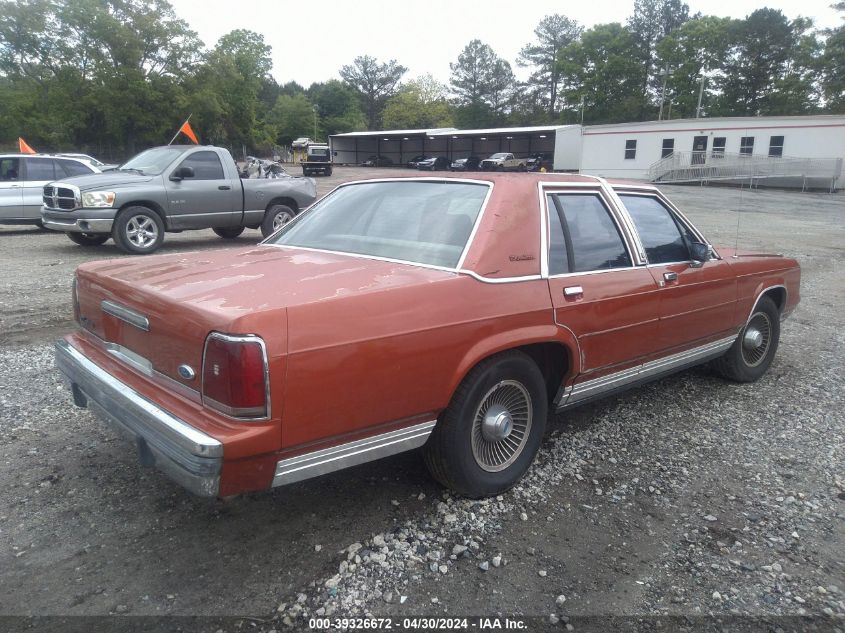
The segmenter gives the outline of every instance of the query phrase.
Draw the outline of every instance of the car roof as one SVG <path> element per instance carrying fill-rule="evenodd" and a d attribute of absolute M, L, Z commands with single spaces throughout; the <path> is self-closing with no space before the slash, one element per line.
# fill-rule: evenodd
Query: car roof
<path fill-rule="evenodd" d="M 85 161 L 75 156 L 60 154 L 38 153 L 34 154 L 22 153 L 0 153 L 0 158 L 59 158 L 65 160 L 72 160 L 76 162 L 80 162 L 85 163 Z"/>
<path fill-rule="evenodd" d="M 615 188 L 635 187 L 653 190 L 657 190 L 656 186 L 649 182 L 641 181 L 599 177 L 585 174 L 543 172 L 509 172 L 505 173 L 493 172 L 478 172 L 471 175 L 447 173 L 429 177 L 417 176 L 388 176 L 381 178 L 364 179 L 345 183 L 341 186 L 358 182 L 417 180 L 437 181 L 442 180 L 473 181 L 479 182 L 484 181 L 494 184 L 513 184 L 531 182 L 539 184 L 593 183 L 598 184 L 603 180 Z"/>

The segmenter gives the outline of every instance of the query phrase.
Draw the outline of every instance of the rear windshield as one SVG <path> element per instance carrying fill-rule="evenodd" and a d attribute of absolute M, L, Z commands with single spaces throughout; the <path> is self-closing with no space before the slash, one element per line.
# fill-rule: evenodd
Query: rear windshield
<path fill-rule="evenodd" d="M 457 182 L 392 181 L 354 184 L 341 187 L 315 205 L 298 220 L 286 226 L 266 241 L 270 244 L 303 247 L 394 259 L 408 262 L 455 268 L 461 256 L 489 189 L 489 185 Z"/>

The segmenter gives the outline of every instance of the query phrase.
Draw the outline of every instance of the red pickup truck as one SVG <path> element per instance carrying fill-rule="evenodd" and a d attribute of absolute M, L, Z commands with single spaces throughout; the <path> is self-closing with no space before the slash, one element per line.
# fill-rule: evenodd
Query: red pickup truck
<path fill-rule="evenodd" d="M 433 477 L 460 493 L 474 497 L 496 494 L 517 483 L 536 455 L 550 410 L 562 410 L 706 361 L 729 379 L 751 383 L 767 371 L 777 348 L 781 322 L 799 302 L 800 267 L 794 259 L 713 246 L 657 188 L 580 175 L 530 174 L 484 175 L 483 179 L 453 177 L 384 179 L 345 183 L 256 247 L 87 263 L 77 269 L 73 301 L 80 330 L 57 342 L 57 363 L 71 383 L 76 404 L 90 407 L 132 438 L 144 464 L 155 465 L 197 495 L 224 496 L 286 484 L 421 446 Z"/>

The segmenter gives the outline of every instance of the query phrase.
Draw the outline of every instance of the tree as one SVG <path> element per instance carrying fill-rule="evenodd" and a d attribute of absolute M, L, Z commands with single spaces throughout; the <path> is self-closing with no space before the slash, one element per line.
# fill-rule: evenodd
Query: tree
<path fill-rule="evenodd" d="M 635 0 L 634 11 L 627 24 L 636 45 L 636 58 L 643 64 L 639 74 L 643 96 L 640 109 L 640 116 L 645 116 L 654 95 L 660 90 L 662 82 L 662 69 L 656 69 L 656 49 L 658 42 L 689 19 L 689 6 L 679 0 Z"/>
<path fill-rule="evenodd" d="M 167 136 L 172 111 L 182 98 L 180 81 L 198 60 L 201 45 L 195 33 L 175 13 L 167 0 L 32 0 L 28 2 L 0 1 L 0 70 L 10 81 L 18 104 L 29 102 L 28 112 L 20 109 L 14 124 L 42 147 L 80 146 L 85 142 L 111 139 L 132 153 L 137 142 L 147 143 Z"/>
<path fill-rule="evenodd" d="M 258 107 L 261 94 L 269 82 L 269 74 L 272 67 L 271 47 L 265 43 L 262 35 L 248 30 L 237 29 L 221 37 L 212 51 L 208 54 L 205 66 L 199 73 L 202 84 L 211 84 L 221 106 L 218 114 L 220 121 L 206 121 L 202 116 L 199 122 L 216 126 L 225 142 L 239 146 L 243 144 L 251 146 L 266 139 L 260 138 L 258 122 Z"/>
<path fill-rule="evenodd" d="M 516 82 L 510 64 L 496 55 L 489 45 L 475 38 L 466 45 L 455 63 L 450 64 L 451 71 L 450 88 L 454 95 L 457 107 L 456 122 L 462 126 L 473 126 L 494 125 L 504 122 L 509 104 Z"/>
<path fill-rule="evenodd" d="M 735 20 L 710 16 L 702 16 L 691 19 L 673 31 L 658 43 L 656 50 L 658 67 L 668 67 L 673 69 L 672 75 L 668 78 L 666 99 L 673 104 L 673 112 L 682 117 L 690 118 L 695 116 L 701 79 L 705 74 L 705 86 L 702 101 L 704 111 L 712 112 L 718 92 L 717 87 L 723 76 L 722 70 L 725 66 L 735 27 Z"/>
<path fill-rule="evenodd" d="M 399 83 L 403 75 L 407 72 L 407 68 L 399 64 L 394 59 L 384 63 L 380 63 L 374 58 L 367 55 L 356 57 L 351 65 L 345 65 L 341 68 L 339 73 L 342 79 L 359 93 L 365 108 L 369 129 L 377 129 L 380 125 L 382 112 L 386 102 L 389 98 L 396 94 Z"/>
<path fill-rule="evenodd" d="M 829 29 L 824 32 L 827 38 L 824 44 L 824 51 L 820 59 L 821 87 L 827 111 L 833 113 L 845 113 L 845 25 L 833 29 Z M 845 20 L 845 0 L 831 6 L 844 14 L 842 16 Z"/>
<path fill-rule="evenodd" d="M 569 45 L 561 53 L 561 76 L 565 86 L 564 95 L 570 104 L 580 104 L 583 98 L 585 123 L 609 123 L 635 120 L 641 105 L 640 62 L 636 57 L 637 45 L 631 33 L 617 22 L 596 26 L 584 32 L 580 41 Z M 572 120 L 574 112 L 567 114 Z"/>
<path fill-rule="evenodd" d="M 293 96 L 282 94 L 277 98 L 276 103 L 265 119 L 265 124 L 271 141 L 287 145 L 294 139 L 300 137 L 312 137 L 314 133 L 314 113 L 312 104 L 304 94 L 297 94 Z"/>
<path fill-rule="evenodd" d="M 334 134 L 358 131 L 366 129 L 366 121 L 360 106 L 358 96 L 350 87 L 338 80 L 332 79 L 324 83 L 315 83 L 310 86 L 307 93 L 312 103 L 316 104 L 318 111 L 318 123 L 320 137 Z"/>
<path fill-rule="evenodd" d="M 431 74 L 426 74 L 405 84 L 397 95 L 392 98 L 387 102 L 384 112 L 383 121 L 386 129 L 415 129 L 448 127 L 453 125 L 453 116 L 446 97 L 446 87 L 436 81 Z"/>
<path fill-rule="evenodd" d="M 810 24 L 801 18 L 791 23 L 780 10 L 766 8 L 756 10 L 737 24 L 732 38 L 734 45 L 730 56 L 724 68 L 724 78 L 721 83 L 722 95 L 722 113 L 730 113 L 741 116 L 753 116 L 778 113 L 785 113 L 783 104 L 779 104 L 778 91 L 788 89 L 793 93 L 787 100 L 787 109 L 799 108 L 805 111 L 812 101 L 812 86 L 807 66 L 811 65 L 811 53 L 805 53 L 806 60 L 800 61 L 800 49 L 802 37 Z"/>
<path fill-rule="evenodd" d="M 518 65 L 525 67 L 532 66 L 536 68 L 526 84 L 535 94 L 539 103 L 545 107 L 550 120 L 555 120 L 560 86 L 560 75 L 559 56 L 562 49 L 578 40 L 583 30 L 575 21 L 557 13 L 543 18 L 535 30 L 536 41 L 523 47 L 517 60 Z"/>

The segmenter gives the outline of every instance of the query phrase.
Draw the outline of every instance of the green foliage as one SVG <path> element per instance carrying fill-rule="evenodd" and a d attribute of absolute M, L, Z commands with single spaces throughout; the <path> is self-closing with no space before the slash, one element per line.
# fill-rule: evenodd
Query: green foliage
<path fill-rule="evenodd" d="M 566 47 L 561 54 L 561 74 L 565 85 L 564 94 L 571 121 L 583 98 L 585 123 L 621 122 L 635 120 L 642 103 L 641 85 L 644 67 L 636 55 L 637 44 L 630 32 L 617 22 L 597 26 L 585 31 L 580 41 Z"/>
<path fill-rule="evenodd" d="M 429 74 L 420 77 L 405 84 L 397 95 L 392 98 L 387 102 L 383 115 L 383 121 L 385 129 L 415 129 L 449 127 L 453 125 L 453 116 L 446 97 L 446 88 Z"/>
<path fill-rule="evenodd" d="M 314 108 L 303 92 L 292 96 L 285 94 L 280 94 L 274 106 L 265 119 L 265 125 L 271 140 L 284 144 L 289 144 L 294 138 L 306 136 L 314 138 L 315 114 Z"/>
<path fill-rule="evenodd" d="M 359 94 L 366 113 L 369 129 L 378 129 L 381 125 L 382 113 L 388 99 L 397 93 L 399 83 L 403 75 L 407 72 L 407 68 L 393 60 L 381 64 L 374 58 L 366 55 L 357 57 L 351 65 L 344 65 L 339 72 L 342 79 Z"/>
<path fill-rule="evenodd" d="M 475 125 L 480 126 L 498 125 L 506 121 L 516 84 L 510 64 L 498 56 L 489 45 L 475 39 L 466 44 L 456 63 L 450 64 L 451 72 L 450 87 L 455 96 L 456 120 L 463 121 L 470 113 L 474 116 L 478 116 Z"/>
<path fill-rule="evenodd" d="M 518 65 L 537 68 L 529 78 L 526 86 L 533 94 L 540 107 L 546 110 L 551 121 L 556 117 L 560 87 L 560 68 L 558 61 L 561 51 L 567 46 L 577 41 L 584 29 L 577 22 L 559 14 L 554 14 L 545 17 L 534 30 L 536 41 L 523 47 L 517 60 Z"/>
<path fill-rule="evenodd" d="M 312 102 L 317 106 L 319 135 L 321 139 L 330 135 L 334 134 L 366 130 L 366 120 L 360 106 L 360 102 L 356 92 L 341 81 L 333 79 L 323 83 L 313 83 L 308 90 L 308 94 Z"/>

